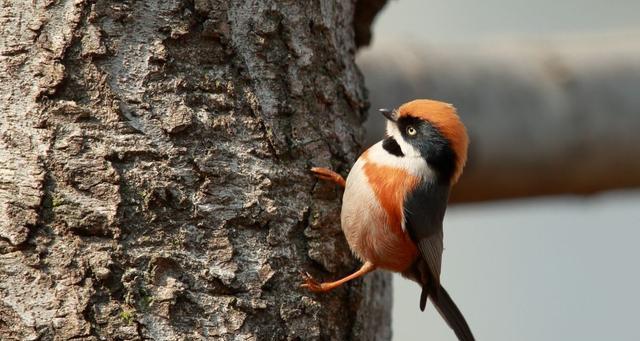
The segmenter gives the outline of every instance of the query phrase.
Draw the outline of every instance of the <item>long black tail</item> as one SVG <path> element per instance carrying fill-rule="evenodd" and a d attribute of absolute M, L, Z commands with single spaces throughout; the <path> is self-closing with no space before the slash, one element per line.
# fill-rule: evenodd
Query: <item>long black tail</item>
<path fill-rule="evenodd" d="M 460 341 L 476 341 L 464 317 L 449 295 L 441 285 L 439 290 L 432 291 L 427 293 L 428 288 L 425 285 L 422 290 L 421 299 L 421 309 L 424 309 L 424 304 L 426 304 L 426 299 L 428 295 L 433 302 L 436 309 L 447 323 L 453 330 Z"/>

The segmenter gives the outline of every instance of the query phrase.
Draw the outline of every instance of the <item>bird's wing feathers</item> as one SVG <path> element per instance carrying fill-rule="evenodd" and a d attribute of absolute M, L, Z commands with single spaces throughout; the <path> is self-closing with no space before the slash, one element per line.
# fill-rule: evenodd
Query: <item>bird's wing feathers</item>
<path fill-rule="evenodd" d="M 442 224 L 447 205 L 450 187 L 446 184 L 430 183 L 426 183 L 417 186 L 405 199 L 404 208 L 405 227 L 407 231 L 419 250 L 423 260 L 427 263 L 431 276 L 435 279 L 435 283 L 439 286 L 439 282 L 443 249 L 443 241 Z"/>
<path fill-rule="evenodd" d="M 427 263 L 429 270 L 430 274 L 434 277 L 437 283 L 439 283 L 439 278 L 441 271 L 441 267 L 443 248 L 443 235 L 441 230 L 440 232 L 432 236 L 418 241 L 417 245 L 423 259 Z"/>

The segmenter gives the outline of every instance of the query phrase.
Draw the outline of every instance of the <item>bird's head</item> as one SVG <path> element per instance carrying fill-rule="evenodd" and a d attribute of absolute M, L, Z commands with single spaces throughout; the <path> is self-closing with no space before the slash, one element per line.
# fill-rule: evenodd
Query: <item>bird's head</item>
<path fill-rule="evenodd" d="M 396 110 L 380 109 L 381 113 L 387 118 L 387 134 L 391 139 L 385 140 L 386 147 L 403 157 L 416 157 L 423 158 L 431 169 L 435 171 L 438 176 L 452 184 L 456 183 L 461 174 L 467 158 L 468 136 L 465 127 L 458 116 L 454 107 L 450 104 L 432 100 L 420 99 L 403 104 Z"/>

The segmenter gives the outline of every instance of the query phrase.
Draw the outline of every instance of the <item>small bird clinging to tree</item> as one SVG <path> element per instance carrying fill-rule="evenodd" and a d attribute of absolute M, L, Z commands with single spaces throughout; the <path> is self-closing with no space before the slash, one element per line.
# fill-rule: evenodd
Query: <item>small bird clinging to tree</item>
<path fill-rule="evenodd" d="M 341 225 L 351 250 L 364 264 L 358 271 L 337 281 L 319 283 L 305 272 L 302 286 L 314 292 L 325 292 L 379 268 L 397 272 L 421 285 L 420 309 L 424 310 L 428 297 L 432 300 L 436 308 L 461 341 L 472 341 L 474 338 L 462 314 L 440 283 L 441 264 L 443 249 L 443 220 L 451 188 L 459 179 L 467 158 L 468 137 L 464 126 L 452 105 L 434 100 L 414 100 L 403 105 L 394 111 L 380 109 L 381 113 L 387 118 L 387 135 L 385 139 L 373 145 L 360 156 L 345 181 L 339 174 L 324 168 L 312 168 L 312 172 L 319 178 L 332 181 L 345 188 L 341 216 Z"/>

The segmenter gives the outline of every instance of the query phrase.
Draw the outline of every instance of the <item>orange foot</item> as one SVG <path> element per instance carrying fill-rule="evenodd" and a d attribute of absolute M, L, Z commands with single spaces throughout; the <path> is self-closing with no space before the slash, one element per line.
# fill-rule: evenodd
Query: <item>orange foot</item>
<path fill-rule="evenodd" d="M 311 171 L 317 178 L 333 182 L 339 185 L 344 188 L 346 184 L 345 179 L 339 174 L 329 169 L 320 167 L 314 167 L 310 169 L 312 170 Z"/>
<path fill-rule="evenodd" d="M 331 290 L 331 288 L 327 288 L 325 284 L 323 283 L 318 283 L 309 273 L 300 271 L 301 276 L 302 274 L 303 280 L 303 284 L 300 285 L 301 288 L 305 288 L 312 292 L 320 293 L 321 292 L 325 292 Z"/>
<path fill-rule="evenodd" d="M 361 268 L 357 271 L 352 274 L 341 279 L 333 282 L 318 283 L 309 273 L 300 271 L 304 281 L 305 282 L 299 286 L 305 288 L 313 292 L 326 292 L 331 290 L 349 281 L 360 277 L 376 269 L 376 265 L 370 262 L 365 262 Z"/>

